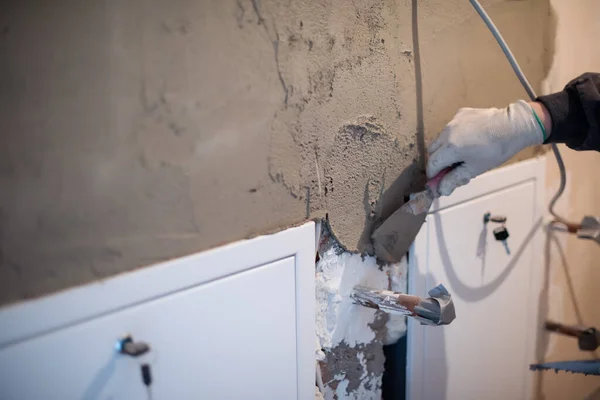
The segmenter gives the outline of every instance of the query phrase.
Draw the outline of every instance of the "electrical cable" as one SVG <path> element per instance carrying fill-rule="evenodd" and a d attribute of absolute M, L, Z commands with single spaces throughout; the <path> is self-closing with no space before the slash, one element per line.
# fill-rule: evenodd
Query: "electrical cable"
<path fill-rule="evenodd" d="M 118 340 L 114 347 L 118 353 L 134 358 L 138 360 L 150 351 L 151 349 L 150 345 L 142 341 L 134 341 L 130 334 Z M 140 370 L 143 384 L 146 388 L 148 400 L 153 400 L 152 388 L 151 387 L 153 381 L 152 376 L 151 367 L 149 363 L 144 362 L 140 364 Z"/>
<path fill-rule="evenodd" d="M 471 4 L 475 9 L 496 40 L 520 82 L 532 101 L 535 101 L 537 97 L 535 92 L 520 68 L 514 56 L 497 28 L 489 16 L 477 0 L 469 0 Z M 578 225 L 569 222 L 565 219 L 556 214 L 554 210 L 555 204 L 564 192 L 566 185 L 566 174 L 564 162 L 557 145 L 553 143 L 551 147 L 557 163 L 560 175 L 560 184 L 557 191 L 550 201 L 548 209 L 551 215 L 559 222 L 565 224 L 568 228 L 571 233 Z"/>
<path fill-rule="evenodd" d="M 153 399 L 151 386 L 152 382 L 152 378 L 151 369 L 150 365 L 146 363 L 142 364 L 141 363 L 140 369 L 142 377 L 142 380 L 147 390 L 147 396 L 148 400 L 152 400 Z"/>

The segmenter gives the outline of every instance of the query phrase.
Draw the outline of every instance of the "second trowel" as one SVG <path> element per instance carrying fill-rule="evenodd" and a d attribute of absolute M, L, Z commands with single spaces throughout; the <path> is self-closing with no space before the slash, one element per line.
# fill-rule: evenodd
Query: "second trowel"
<path fill-rule="evenodd" d="M 414 239 L 418 233 L 435 198 L 438 197 L 437 187 L 442 178 L 454 168 L 450 167 L 443 170 L 426 184 L 426 189 L 412 196 L 411 200 L 406 203 L 398 209 L 389 217 L 375 230 L 371 236 L 373 243 L 375 253 L 379 259 L 389 262 L 399 262 L 405 255 Z"/>

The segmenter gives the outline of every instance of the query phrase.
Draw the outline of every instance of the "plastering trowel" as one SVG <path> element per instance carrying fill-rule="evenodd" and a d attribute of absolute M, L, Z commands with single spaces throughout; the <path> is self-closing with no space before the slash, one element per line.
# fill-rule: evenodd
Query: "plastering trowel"
<path fill-rule="evenodd" d="M 371 236 L 373 243 L 375 253 L 379 259 L 389 262 L 399 262 L 405 255 L 414 239 L 418 233 L 433 202 L 438 195 L 437 188 L 439 183 L 444 176 L 454 168 L 453 166 L 443 170 L 426 184 L 426 190 L 413 195 L 411 199 L 398 209 L 389 217 L 375 230 Z"/>
<path fill-rule="evenodd" d="M 355 286 L 350 296 L 354 302 L 365 307 L 377 309 L 390 314 L 395 314 L 411 316 L 419 321 L 422 325 L 449 325 L 456 317 L 454 305 L 451 296 L 442 284 L 440 284 L 428 292 L 429 298 L 422 298 L 417 296 L 386 290 L 373 289 L 365 286 Z"/>

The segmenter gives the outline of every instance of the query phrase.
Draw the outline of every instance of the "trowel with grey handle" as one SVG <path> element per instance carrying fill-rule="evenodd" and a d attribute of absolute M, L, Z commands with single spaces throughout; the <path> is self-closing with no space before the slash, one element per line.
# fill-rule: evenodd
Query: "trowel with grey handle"
<path fill-rule="evenodd" d="M 398 262 L 404 257 L 419 231 L 432 204 L 436 197 L 438 197 L 437 187 L 442 178 L 456 166 L 452 166 L 443 170 L 430 180 L 426 185 L 426 189 L 412 196 L 411 200 L 406 203 L 398 209 L 389 217 L 375 230 L 371 236 L 373 243 L 375 253 L 379 259 L 389 262 Z"/>

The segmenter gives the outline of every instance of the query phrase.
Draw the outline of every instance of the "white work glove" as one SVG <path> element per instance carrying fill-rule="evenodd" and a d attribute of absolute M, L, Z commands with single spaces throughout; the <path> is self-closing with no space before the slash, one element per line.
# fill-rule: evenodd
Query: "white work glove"
<path fill-rule="evenodd" d="M 441 180 L 438 187 L 439 195 L 449 195 L 458 187 L 466 184 L 473 178 L 504 163 L 521 150 L 529 146 L 543 143 L 543 133 L 531 107 L 527 102 L 520 100 L 503 109 L 490 108 L 484 109 L 462 108 L 441 132 L 438 138 L 428 148 L 429 158 L 427 168 L 427 175 L 431 179 L 444 169 L 460 163 Z"/>

